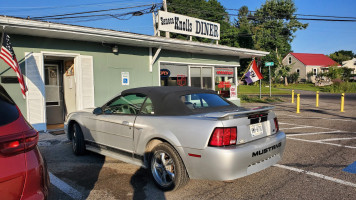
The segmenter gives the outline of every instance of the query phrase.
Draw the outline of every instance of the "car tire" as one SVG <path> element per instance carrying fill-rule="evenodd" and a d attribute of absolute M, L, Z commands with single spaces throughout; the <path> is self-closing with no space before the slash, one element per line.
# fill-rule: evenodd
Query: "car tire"
<path fill-rule="evenodd" d="M 150 153 L 149 160 L 149 169 L 150 175 L 157 187 L 164 191 L 171 191 L 176 190 L 182 187 L 188 183 L 189 179 L 186 169 L 183 162 L 178 153 L 172 146 L 166 143 L 162 143 L 155 146 Z"/>
<path fill-rule="evenodd" d="M 72 148 L 75 155 L 81 155 L 85 154 L 85 146 L 84 137 L 81 129 L 79 125 L 80 124 L 75 123 L 73 127 L 72 138 Z"/>

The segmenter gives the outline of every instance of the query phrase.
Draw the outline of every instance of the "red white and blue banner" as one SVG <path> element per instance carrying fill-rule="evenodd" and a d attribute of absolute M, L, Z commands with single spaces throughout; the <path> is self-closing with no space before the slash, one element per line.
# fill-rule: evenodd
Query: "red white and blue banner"
<path fill-rule="evenodd" d="M 26 87 L 23 75 L 22 76 L 21 70 L 20 68 L 11 44 L 10 41 L 10 36 L 5 33 L 3 33 L 1 42 L 2 41 L 0 54 L 0 58 L 4 60 L 16 73 L 21 89 L 24 99 L 26 96 L 27 87 Z"/>
<path fill-rule="evenodd" d="M 249 70 L 245 75 L 245 80 L 247 83 L 248 84 L 255 82 L 261 79 L 263 79 L 263 77 L 257 65 L 255 60 L 253 60 Z"/>

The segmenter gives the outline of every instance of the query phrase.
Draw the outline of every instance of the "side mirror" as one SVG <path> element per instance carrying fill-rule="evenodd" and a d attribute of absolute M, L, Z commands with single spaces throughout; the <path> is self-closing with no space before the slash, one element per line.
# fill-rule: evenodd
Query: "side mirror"
<path fill-rule="evenodd" d="M 98 107 L 93 110 L 93 114 L 98 115 L 103 114 L 103 111 L 101 107 Z"/>

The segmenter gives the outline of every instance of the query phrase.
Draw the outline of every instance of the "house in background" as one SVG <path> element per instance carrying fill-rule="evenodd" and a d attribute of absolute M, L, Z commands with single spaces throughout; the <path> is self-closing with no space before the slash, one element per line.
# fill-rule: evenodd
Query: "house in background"
<path fill-rule="evenodd" d="M 336 66 L 340 67 L 340 65 L 336 62 L 327 56 L 323 54 L 319 54 L 299 53 L 294 53 L 290 52 L 282 61 L 283 64 L 291 66 L 291 70 L 290 73 L 296 72 L 300 75 L 298 81 L 306 82 L 304 81 L 308 80 L 308 73 L 312 72 L 313 74 L 310 78 L 310 82 L 314 83 L 316 82 L 316 78 L 319 73 L 328 71 L 328 68 L 332 66 Z"/>
<path fill-rule="evenodd" d="M 353 59 L 346 61 L 342 62 L 343 66 L 344 67 L 345 67 L 349 68 L 353 70 L 351 73 L 352 74 L 356 74 L 356 58 L 353 58 Z"/>

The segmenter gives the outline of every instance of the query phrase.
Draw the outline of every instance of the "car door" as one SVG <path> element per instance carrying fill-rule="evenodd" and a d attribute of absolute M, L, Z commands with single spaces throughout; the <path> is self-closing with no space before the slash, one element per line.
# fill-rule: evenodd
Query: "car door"
<path fill-rule="evenodd" d="M 102 109 L 104 113 L 96 116 L 94 141 L 99 144 L 106 147 L 111 150 L 118 151 L 118 153 L 126 154 L 133 152 L 133 139 L 134 125 L 136 117 L 139 112 L 144 101 L 146 97 L 140 94 L 127 94 L 129 95 L 120 96 L 107 103 Z"/>

